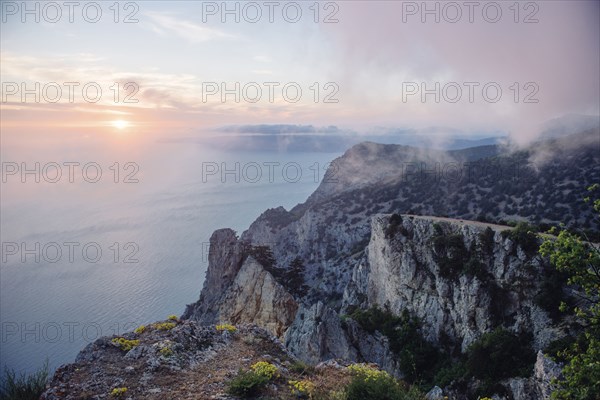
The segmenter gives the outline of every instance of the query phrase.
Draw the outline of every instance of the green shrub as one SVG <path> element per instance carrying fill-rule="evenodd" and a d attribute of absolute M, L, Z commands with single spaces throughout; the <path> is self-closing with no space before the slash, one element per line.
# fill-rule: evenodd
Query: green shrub
<path fill-rule="evenodd" d="M 115 397 L 119 398 L 125 395 L 128 390 L 126 387 L 119 387 L 113 389 L 110 394 L 111 397 Z"/>
<path fill-rule="evenodd" d="M 440 354 L 435 347 L 424 339 L 421 333 L 418 319 L 409 315 L 406 311 L 401 316 L 397 316 L 376 306 L 366 310 L 355 310 L 351 316 L 362 328 L 371 333 L 377 330 L 388 338 L 390 349 L 399 358 L 400 368 L 409 382 L 431 382 L 437 365 L 440 359 Z"/>
<path fill-rule="evenodd" d="M 558 354 L 564 358 L 563 379 L 557 380 L 558 388 L 552 395 L 552 399 L 569 400 L 595 400 L 600 399 L 600 252 L 599 246 L 588 243 L 589 239 L 583 238 L 577 233 L 562 229 L 555 238 L 546 238 L 540 247 L 540 254 L 549 258 L 553 266 L 558 270 L 568 275 L 567 283 L 578 287 L 579 296 L 586 300 L 586 304 L 573 305 L 561 304 L 561 310 L 573 311 L 580 320 L 583 330 L 575 342 Z M 591 193 L 583 200 L 592 205 L 595 221 L 600 215 L 600 184 L 596 183 L 586 189 Z"/>
<path fill-rule="evenodd" d="M 421 400 L 425 398 L 416 387 L 410 387 L 402 382 L 398 381 L 386 372 L 363 364 L 355 364 L 348 367 L 353 375 L 352 379 L 345 390 L 346 400 Z"/>
<path fill-rule="evenodd" d="M 572 347 L 577 340 L 577 338 L 569 336 L 563 338 L 552 341 L 548 345 L 544 350 L 543 353 L 557 362 L 565 363 L 568 360 L 565 356 L 565 351 Z"/>
<path fill-rule="evenodd" d="M 518 376 L 526 377 L 531 375 L 536 356 L 531 347 L 532 335 L 516 335 L 498 327 L 497 329 L 484 335 L 470 346 L 467 352 L 466 366 L 468 375 L 483 380 L 485 384 L 493 384 L 503 379 Z"/>
<path fill-rule="evenodd" d="M 314 367 L 303 362 L 299 360 L 297 360 L 292 363 L 289 368 L 290 371 L 299 374 L 307 375 L 311 375 L 313 374 L 315 369 Z"/>
<path fill-rule="evenodd" d="M 257 395 L 266 385 L 269 381 L 269 378 L 263 375 L 260 375 L 252 371 L 244 372 L 240 370 L 237 376 L 228 383 L 228 393 L 232 395 L 247 398 Z"/>
<path fill-rule="evenodd" d="M 158 330 L 163 330 L 167 331 L 172 329 L 176 327 L 177 324 L 173 322 L 164 322 L 160 323 L 157 323 L 153 326 Z"/>
<path fill-rule="evenodd" d="M 300 257 L 297 257 L 292 260 L 288 269 L 283 269 L 280 273 L 280 282 L 293 294 L 302 297 L 306 295 L 309 291 L 309 287 L 305 284 L 305 280 L 304 273 L 306 269 L 302 260 Z"/>
<path fill-rule="evenodd" d="M 511 294 L 510 289 L 499 285 L 496 281 L 492 280 L 484 283 L 486 284 L 484 286 L 490 297 L 489 309 L 491 325 L 497 327 L 511 325 L 514 323 L 514 315 L 507 314 L 507 309 L 504 305 L 510 302 Z"/>
<path fill-rule="evenodd" d="M 316 387 L 314 383 L 308 380 L 303 380 L 299 381 L 295 380 L 289 380 L 288 383 L 290 388 L 291 394 L 298 398 L 312 398 L 312 395 L 315 391 Z"/>
<path fill-rule="evenodd" d="M 347 387 L 346 392 L 347 400 L 387 400 L 404 399 L 403 391 L 392 377 L 370 380 L 361 376 L 355 376 Z"/>
<path fill-rule="evenodd" d="M 264 376 L 271 380 L 271 379 L 279 377 L 279 372 L 278 368 L 274 365 L 265 361 L 261 361 L 256 363 L 251 366 L 252 371 L 258 375 Z"/>
<path fill-rule="evenodd" d="M 255 247 L 247 243 L 245 254 L 251 256 L 269 272 L 277 282 L 286 288 L 294 295 L 301 297 L 305 296 L 308 292 L 309 288 L 305 283 L 305 276 L 304 278 L 305 267 L 302 258 L 298 257 L 294 258 L 288 268 L 277 265 L 276 260 L 270 247 L 261 245 Z M 336 254 L 336 249 L 332 248 L 333 253 Z"/>
<path fill-rule="evenodd" d="M 464 361 L 458 360 L 449 361 L 449 362 L 438 370 L 433 380 L 437 386 L 441 387 L 445 387 L 449 385 L 455 381 L 460 381 L 467 376 L 467 370 Z"/>
<path fill-rule="evenodd" d="M 462 267 L 462 273 L 479 278 L 479 280 L 483 281 L 487 279 L 487 272 L 485 268 L 485 264 L 478 260 L 476 256 L 471 256 Z"/>
<path fill-rule="evenodd" d="M 219 324 L 215 326 L 215 329 L 220 332 L 225 331 L 229 332 L 230 333 L 235 333 L 237 330 L 238 329 L 234 326 L 230 324 Z"/>
<path fill-rule="evenodd" d="M 173 355 L 174 354 L 173 349 L 169 346 L 164 346 L 166 347 L 162 347 L 159 351 L 160 354 L 165 357 L 169 357 Z"/>
<path fill-rule="evenodd" d="M 531 375 L 536 356 L 531 347 L 532 336 L 528 334 L 516 335 L 500 328 L 486 334 L 471 344 L 466 353 L 455 359 L 447 358 L 441 361 L 432 382 L 441 387 L 445 387 L 454 382 L 464 384 L 472 377 L 476 378 L 480 381 L 479 386 L 475 393 L 474 398 L 492 393 L 503 394 L 506 390 L 499 382 L 504 379 L 518 376 L 527 377 Z"/>
<path fill-rule="evenodd" d="M 395 236 L 397 232 L 406 233 L 405 229 L 403 229 L 402 224 L 403 221 L 401 216 L 399 214 L 393 213 L 389 219 L 389 223 L 385 230 L 385 237 L 387 238 L 391 238 Z"/>
<path fill-rule="evenodd" d="M 464 265 L 466 264 L 470 257 L 469 253 L 463 241 L 463 234 L 442 235 L 434 236 L 432 240 L 434 249 L 436 253 L 436 261 L 440 268 L 440 275 L 445 278 L 454 278 L 460 274 L 463 270 Z"/>
<path fill-rule="evenodd" d="M 122 337 L 112 338 L 111 342 L 116 345 L 122 350 L 126 352 L 130 351 L 130 350 L 139 345 L 140 341 L 138 340 L 129 340 Z"/>
<path fill-rule="evenodd" d="M 518 222 L 514 229 L 502 231 L 501 235 L 505 238 L 508 238 L 522 248 L 527 255 L 532 256 L 538 252 L 539 248 L 539 244 L 537 234 L 538 228 L 525 222 Z"/>
<path fill-rule="evenodd" d="M 503 379 L 520 376 L 527 377 L 531 375 L 536 356 L 531 347 L 532 336 L 528 334 L 516 335 L 500 328 L 485 334 L 468 348 L 467 352 L 456 359 L 447 358 L 441 361 L 432 382 L 441 387 L 445 387 L 454 382 L 465 386 L 467 382 L 472 377 L 479 379 L 478 388 L 470 395 L 475 398 L 494 393 L 502 395 L 506 393 L 506 388 L 500 383 Z"/>
<path fill-rule="evenodd" d="M 134 331 L 134 333 L 139 334 L 141 334 L 145 332 L 146 328 L 146 326 L 145 325 L 141 325 L 137 327 Z"/>
<path fill-rule="evenodd" d="M 563 314 L 560 310 L 560 305 L 564 302 L 568 302 L 568 298 L 563 291 L 563 287 L 567 286 L 568 275 L 563 271 L 556 270 L 555 268 L 549 268 L 544 271 L 539 291 L 534 298 L 535 303 L 541 308 L 547 312 L 554 322 L 558 322 L 563 315 Z"/>
<path fill-rule="evenodd" d="M 462 275 L 466 275 L 476 277 L 482 281 L 488 280 L 489 274 L 486 269 L 486 265 L 482 260 L 493 251 L 493 243 L 494 232 L 489 227 L 479 235 L 480 245 L 478 246 L 476 241 L 472 240 L 468 249 L 465 245 L 463 235 L 459 233 L 446 235 L 441 231 L 436 230 L 436 235 L 432 237 L 432 243 L 435 253 L 435 261 L 439 265 L 440 275 L 446 279 L 455 279 Z"/>
<path fill-rule="evenodd" d="M 276 261 L 272 251 L 270 247 L 262 245 L 256 246 L 251 246 L 251 244 L 247 250 L 248 255 L 252 256 L 256 261 L 269 271 L 273 269 L 276 265 Z"/>
<path fill-rule="evenodd" d="M 489 227 L 487 227 L 479 236 L 480 241 L 482 250 L 488 255 L 492 253 L 493 252 L 494 244 L 494 238 L 495 234 L 493 230 Z"/>
<path fill-rule="evenodd" d="M 17 376 L 16 372 L 12 369 L 5 368 L 4 382 L 0 388 L 0 399 L 5 400 L 38 400 L 45 389 L 49 374 L 48 361 L 46 361 L 44 365 L 37 371 L 29 375 L 23 373 Z"/>

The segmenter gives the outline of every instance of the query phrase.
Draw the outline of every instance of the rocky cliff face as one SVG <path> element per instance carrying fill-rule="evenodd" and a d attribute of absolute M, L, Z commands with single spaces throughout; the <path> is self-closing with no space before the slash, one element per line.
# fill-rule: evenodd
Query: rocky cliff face
<path fill-rule="evenodd" d="M 229 229 L 225 229 L 214 232 L 210 240 L 209 263 L 211 267 L 207 273 L 207 279 L 199 301 L 186 309 L 183 318 L 190 318 L 198 320 L 206 324 L 213 324 L 225 320 L 234 324 L 251 323 L 260 325 L 278 337 L 282 337 L 284 332 L 294 319 L 298 306 L 293 296 L 280 284 L 276 281 L 272 274 L 253 258 L 244 253 L 245 244 L 237 239 L 235 232 Z"/>
<path fill-rule="evenodd" d="M 372 217 L 368 244 L 363 249 L 332 261 L 324 260 L 331 267 L 324 275 L 312 262 L 305 274 L 315 288 L 304 297 L 292 296 L 292 289 L 277 283 L 274 276 L 249 255 L 245 260 L 237 275 L 219 296 L 203 296 L 198 303 L 189 307 L 185 316 L 207 324 L 219 321 L 236 323 L 253 321 L 283 340 L 290 351 L 300 358 L 313 363 L 333 358 L 376 363 L 398 376 L 404 375 L 390 347 L 387 338 L 379 332 L 369 333 L 353 320 L 343 318 L 351 309 L 365 309 L 377 305 L 399 315 L 407 311 L 422 321 L 422 334 L 427 341 L 450 352 L 463 352 L 484 333 L 500 326 L 518 334 L 527 333 L 533 335 L 533 350 L 540 351 L 552 341 L 565 335 L 563 325 L 554 322 L 548 313 L 535 300 L 542 287 L 547 263 L 505 234 L 510 227 L 433 217 L 379 215 Z M 237 248 L 243 245 L 241 240 L 211 243 L 211 251 L 224 252 L 223 247 Z M 310 214 L 290 224 L 288 234 L 300 232 L 302 237 Z M 530 393 L 534 386 L 527 381 L 510 381 L 515 393 Z M 210 263 L 208 275 L 217 276 L 220 269 L 229 267 L 227 262 L 223 265 Z M 273 243 L 274 254 L 285 254 L 286 248 L 279 248 L 277 243 L 289 243 L 289 239 Z M 319 255 L 301 253 L 310 260 L 319 259 Z M 265 233 L 271 239 L 272 232 Z M 223 280 L 230 278 L 224 273 Z"/>
<path fill-rule="evenodd" d="M 199 302 L 188 307 L 185 317 L 208 323 L 219 321 L 238 323 L 252 321 L 268 329 L 277 336 L 284 339 L 287 347 L 306 361 L 315 362 L 330 358 L 344 358 L 353 360 L 375 362 L 399 373 L 387 348 L 385 338 L 368 335 L 352 322 L 343 329 L 341 317 L 350 307 L 367 308 L 376 304 L 399 316 L 405 310 L 422 320 L 424 337 L 434 344 L 454 346 L 463 351 L 483 333 L 488 332 L 501 325 L 515 332 L 529 332 L 533 334 L 535 351 L 540 350 L 557 337 L 563 335 L 561 327 L 553 324 L 551 317 L 534 301 L 542 283 L 544 263 L 542 259 L 527 252 L 501 232 L 511 230 L 502 226 L 432 217 L 402 215 L 401 222 L 390 222 L 391 215 L 375 215 L 371 221 L 369 242 L 362 250 L 325 265 L 336 265 L 324 274 L 312 263 L 305 277 L 316 283 L 316 288 L 303 298 L 293 299 L 292 289 L 277 283 L 273 275 L 251 257 L 247 257 L 234 280 L 227 287 L 228 274 L 218 275 L 221 268 L 227 269 L 229 263 L 209 265 L 208 276 L 222 276 L 223 294 L 212 303 L 207 300 L 216 298 L 203 295 Z M 220 249 L 240 247 L 241 240 L 221 244 Z M 301 233 L 306 223 L 303 219 L 312 217 L 306 215 L 294 224 Z M 274 243 L 274 254 L 282 254 L 287 250 L 276 245 L 287 240 Z M 470 263 L 474 263 L 472 272 L 462 269 Z M 310 260 L 319 256 L 301 253 Z M 444 243 L 454 239 L 452 246 Z"/>
<path fill-rule="evenodd" d="M 294 318 L 298 306 L 292 295 L 276 282 L 272 275 L 250 256 L 243 264 L 233 283 L 228 289 L 219 308 L 219 314 L 235 324 L 252 322 L 264 327 L 275 335 L 281 337 Z"/>
<path fill-rule="evenodd" d="M 560 186 L 559 179 L 585 181 L 600 174 L 600 168 L 588 139 L 595 138 L 596 132 L 581 134 L 583 146 L 572 146 L 556 160 L 551 155 L 561 143 L 545 143 L 545 160 L 536 167 L 535 181 L 505 180 L 482 174 L 479 181 L 449 181 L 408 179 L 406 167 L 422 161 L 430 164 L 477 160 L 477 152 L 451 154 L 369 143 L 355 146 L 334 163 L 318 189 L 307 201 L 288 212 L 282 207 L 266 211 L 238 239 L 231 230 L 216 231 L 211 240 L 207 279 L 199 301 L 188 306 L 183 317 L 204 323 L 227 322 L 252 322 L 264 327 L 283 341 L 288 350 L 303 360 L 314 363 L 333 358 L 376 363 L 398 376 L 405 375 L 387 337 L 377 330 L 369 332 L 347 315 L 378 305 L 394 315 L 407 313 L 421 321 L 420 332 L 426 341 L 449 354 L 460 354 L 485 333 L 500 327 L 516 334 L 532 336 L 533 351 L 543 350 L 554 340 L 565 336 L 569 323 L 557 319 L 539 299 L 547 291 L 550 266 L 531 249 L 537 245 L 520 236 L 509 233 L 510 227 L 458 219 L 483 213 L 491 199 L 504 210 L 495 216 L 527 218 L 528 196 L 536 195 L 536 214 L 549 222 L 554 218 L 544 204 L 569 204 L 568 198 L 558 202 L 553 196 L 571 196 L 574 190 L 553 191 L 550 195 L 544 187 L 550 183 Z M 533 381 L 520 379 L 505 383 L 505 387 L 516 398 L 543 398 Z M 505 162 L 540 160 L 540 153 L 533 150 L 505 155 Z M 454 219 L 407 214 L 417 204 L 421 211 L 453 215 Z M 576 208 L 567 212 L 575 222 L 586 216 Z M 582 163 L 575 168 L 560 162 L 577 156 Z M 302 282 L 289 278 L 300 266 Z M 268 249 L 267 254 L 257 255 L 256 248 Z M 516 201 L 514 208 L 504 206 Z M 301 283 L 307 290 L 298 290 Z"/>
<path fill-rule="evenodd" d="M 368 303 L 387 306 L 395 315 L 407 310 L 422 320 L 426 339 L 437 344 L 443 338 L 459 345 L 463 352 L 480 335 L 502 325 L 516 332 L 532 332 L 534 336 L 534 346 L 536 350 L 542 349 L 559 334 L 545 311 L 534 302 L 546 265 L 542 259 L 526 252 L 521 246 L 501 234 L 505 227 L 437 218 L 404 216 L 393 237 L 385 235 L 390 226 L 390 217 L 377 215 L 373 220 L 367 259 L 370 270 L 367 282 L 366 293 Z M 472 271 L 464 269 L 469 263 L 474 263 Z M 453 266 L 451 257 L 455 257 Z M 456 243 L 448 243 L 454 239 Z"/>
<path fill-rule="evenodd" d="M 237 237 L 234 231 L 230 229 L 222 229 L 214 232 L 210 239 L 209 265 L 216 266 L 207 272 L 200 299 L 197 303 L 188 308 L 187 312 L 199 315 L 203 315 L 203 319 L 208 320 L 215 320 L 219 318 L 218 309 L 212 307 L 214 303 L 219 302 L 225 290 L 229 288 L 235 279 L 242 265 L 243 253 L 243 249 L 242 244 L 238 242 Z"/>

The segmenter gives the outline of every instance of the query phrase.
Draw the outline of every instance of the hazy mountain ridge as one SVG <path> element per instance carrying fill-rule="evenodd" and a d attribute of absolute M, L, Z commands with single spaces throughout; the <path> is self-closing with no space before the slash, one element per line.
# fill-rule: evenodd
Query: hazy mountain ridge
<path fill-rule="evenodd" d="M 198 135 L 175 138 L 163 139 L 164 142 L 181 142 L 200 143 L 204 146 L 226 151 L 315 152 L 341 152 L 351 147 L 364 142 L 372 142 L 451 151 L 487 146 L 501 146 L 519 138 L 513 137 L 504 131 L 468 131 L 442 126 L 432 126 L 419 128 L 395 127 L 375 127 L 362 131 L 334 126 L 323 126 L 288 124 L 260 124 L 256 125 L 230 125 L 203 131 Z M 563 137 L 574 133 L 597 128 L 600 124 L 600 116 L 575 114 L 568 114 L 547 121 L 536 128 L 536 134 L 528 133 L 528 141 Z"/>
<path fill-rule="evenodd" d="M 334 162 L 318 188 L 306 203 L 334 202 L 340 207 L 349 211 L 348 216 L 355 214 L 347 206 L 354 198 L 364 198 L 363 207 L 370 210 L 370 214 L 378 212 L 399 212 L 493 221 L 527 219 L 534 223 L 576 223 L 580 228 L 599 229 L 582 200 L 586 195 L 586 187 L 600 180 L 600 131 L 596 129 L 561 138 L 537 142 L 524 149 L 512 149 L 497 145 L 447 152 L 401 146 L 364 143 L 355 146 Z"/>
<path fill-rule="evenodd" d="M 310 125 L 278 124 L 226 126 L 203 132 L 199 135 L 165 139 L 161 142 L 180 142 L 199 143 L 204 146 L 223 151 L 318 152 L 341 152 L 357 144 L 367 141 L 390 144 L 407 145 L 415 147 L 425 147 L 443 150 L 453 150 L 469 148 L 479 146 L 500 144 L 508 139 L 504 132 L 466 132 L 450 128 L 438 127 L 432 127 L 419 129 L 409 128 L 374 128 L 366 132 L 360 132 L 335 126 L 317 127 Z"/>

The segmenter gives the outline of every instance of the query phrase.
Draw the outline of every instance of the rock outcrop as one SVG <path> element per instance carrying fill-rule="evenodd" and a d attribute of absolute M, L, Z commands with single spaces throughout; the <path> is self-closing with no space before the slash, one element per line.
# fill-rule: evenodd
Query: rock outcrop
<path fill-rule="evenodd" d="M 319 284 L 304 297 L 292 296 L 293 288 L 277 283 L 274 277 L 251 256 L 246 256 L 236 277 L 227 286 L 222 282 L 218 282 L 224 293 L 208 304 L 206 295 L 196 304 L 189 307 L 186 316 L 204 323 L 213 323 L 219 321 L 257 323 L 282 339 L 287 347 L 295 356 L 312 363 L 334 358 L 375 363 L 398 376 L 404 375 L 385 337 L 379 332 L 367 333 L 355 320 L 343 318 L 352 309 L 380 306 L 398 316 L 406 311 L 421 320 L 424 339 L 451 353 L 463 352 L 484 333 L 501 326 L 517 334 L 532 334 L 534 351 L 541 351 L 552 341 L 565 335 L 564 326 L 553 322 L 550 316 L 535 300 L 544 282 L 542 278 L 549 267 L 547 262 L 511 239 L 510 227 L 435 217 L 378 214 L 371 219 L 370 238 L 364 248 L 335 261 L 344 267 L 331 268 Z M 526 398 L 534 391 L 544 398 L 544 393 L 536 382 L 549 380 L 541 377 L 546 369 L 536 366 L 537 378 L 507 381 L 505 386 L 519 398 Z M 289 235 L 303 230 L 312 215 L 306 215 L 279 232 Z M 222 251 L 223 246 L 242 247 L 240 239 L 235 242 L 211 244 L 211 251 Z M 286 250 L 277 244 L 290 242 L 288 236 L 273 244 L 273 254 L 283 254 Z M 222 265 L 210 263 L 208 274 L 214 277 Z M 319 278 L 320 272 L 307 270 L 306 277 L 314 282 Z M 318 293 L 320 287 L 331 287 L 333 292 Z M 212 310 L 206 314 L 195 310 Z M 247 235 L 259 236 L 251 230 Z"/>
<path fill-rule="evenodd" d="M 167 399 L 237 399 L 228 393 L 228 385 L 238 374 L 240 370 L 249 371 L 256 362 L 267 362 L 274 366 L 283 377 L 270 383 L 261 393 L 269 398 L 293 399 L 288 380 L 303 380 L 305 375 L 297 361 L 276 338 L 264 329 L 249 325 L 239 325 L 235 331 L 218 330 L 213 326 L 201 326 L 192 321 L 170 321 L 174 327 L 167 329 L 158 329 L 164 322 L 147 326 L 143 332 L 125 334 L 124 338 L 133 342 L 130 349 L 123 349 L 113 342 L 114 337 L 103 337 L 90 344 L 80 352 L 74 363 L 62 366 L 55 373 L 41 399 L 47 400 L 106 399 L 122 398 L 127 399 L 162 400 Z M 341 387 L 349 381 L 350 373 L 336 364 L 315 369 L 311 378 L 326 393 L 334 389 L 333 382 Z"/>
<path fill-rule="evenodd" d="M 534 346 L 536 350 L 542 349 L 559 334 L 553 326 L 550 317 L 533 301 L 539 291 L 540 277 L 548 265 L 539 257 L 526 253 L 520 246 L 501 234 L 507 227 L 470 222 L 456 221 L 440 218 L 403 216 L 396 235 L 391 238 L 385 235 L 391 224 L 388 216 L 377 216 L 373 219 L 371 240 L 368 247 L 368 260 L 370 271 L 366 295 L 369 304 L 385 306 L 398 315 L 405 309 L 422 320 L 426 338 L 431 342 L 440 343 L 442 337 L 460 345 L 463 352 L 476 338 L 502 324 L 515 332 L 532 332 L 534 336 Z M 473 264 L 473 271 L 464 270 L 469 264 Z"/>
<path fill-rule="evenodd" d="M 553 390 L 555 387 L 555 381 L 562 379 L 562 369 L 560 365 L 546 356 L 540 351 L 537 355 L 537 360 L 534 369 L 534 375 L 532 379 L 536 395 L 542 399 L 549 399 Z"/>
<path fill-rule="evenodd" d="M 206 282 L 199 301 L 187 307 L 184 317 L 204 323 L 227 322 L 252 322 L 264 327 L 282 340 L 289 351 L 301 359 L 312 363 L 335 358 L 376 363 L 400 378 L 404 374 L 386 336 L 377 331 L 369 333 L 348 315 L 378 305 L 394 315 L 409 314 L 421 321 L 421 333 L 426 341 L 449 354 L 462 354 L 484 334 L 500 327 L 513 333 L 532 337 L 532 351 L 542 351 L 553 341 L 569 334 L 569 321 L 559 319 L 540 299 L 547 294 L 551 266 L 535 252 L 539 243 L 519 243 L 519 235 L 509 234 L 510 226 L 471 221 L 482 215 L 520 220 L 558 221 L 549 204 L 569 204 L 577 189 L 569 186 L 573 180 L 585 182 L 600 176 L 600 160 L 588 144 L 597 142 L 597 131 L 590 131 L 565 139 L 551 141 L 525 151 L 502 154 L 491 159 L 485 158 L 489 151 L 473 149 L 448 153 L 372 143 L 359 144 L 334 161 L 317 190 L 305 202 L 288 211 L 281 207 L 266 211 L 237 239 L 232 232 L 211 238 L 210 259 Z M 505 388 L 518 398 L 536 392 L 539 399 L 544 397 L 531 379 L 505 381 Z M 563 209 L 562 215 L 577 223 L 589 220 L 583 211 Z M 300 290 L 297 278 L 292 284 L 285 276 L 298 266 L 302 267 L 300 283 L 308 290 Z M 270 248 L 270 262 L 254 258 L 252 248 Z M 531 159 L 538 160 L 542 147 L 545 155 L 544 162 L 529 169 L 519 169 Z M 459 166 L 459 178 L 445 175 L 444 165 Z M 495 174 L 507 166 L 517 168 L 518 175 Z M 560 150 L 564 140 L 582 144 Z M 564 185 L 570 190 L 548 191 L 548 186 Z M 575 168 L 570 163 L 574 158 L 583 162 Z M 437 216 L 415 215 L 412 210 Z M 527 204 L 535 198 L 535 210 Z M 489 208 L 491 203 L 497 204 L 495 211 Z M 445 214 L 455 218 L 440 218 Z"/>
<path fill-rule="evenodd" d="M 207 273 L 199 301 L 187 309 L 183 316 L 195 314 L 203 315 L 205 320 L 210 322 L 219 319 L 218 313 L 218 309 L 213 308 L 212 305 L 220 302 L 224 292 L 234 281 L 242 265 L 243 257 L 243 246 L 238 240 L 235 232 L 230 229 L 222 229 L 214 232 L 210 239 L 210 249 L 208 258 L 209 264 L 213 266 Z"/>
<path fill-rule="evenodd" d="M 278 337 L 282 337 L 285 330 L 294 319 L 298 306 L 293 297 L 279 284 L 275 280 L 272 275 L 268 272 L 256 261 L 250 256 L 243 264 L 234 281 L 228 289 L 219 308 L 219 314 L 226 318 L 230 322 L 234 324 L 247 323 L 253 323 L 263 327 Z"/>
<path fill-rule="evenodd" d="M 224 229 L 215 232 L 211 238 L 209 250 L 209 268 L 205 285 L 199 302 L 189 306 L 182 317 L 198 320 L 205 324 L 214 324 L 221 321 L 236 324 L 253 323 L 263 327 L 276 336 L 281 338 L 284 332 L 294 319 L 298 306 L 293 296 L 285 290 L 263 266 L 250 256 L 244 256 L 244 244 L 236 237 L 234 230 Z"/>

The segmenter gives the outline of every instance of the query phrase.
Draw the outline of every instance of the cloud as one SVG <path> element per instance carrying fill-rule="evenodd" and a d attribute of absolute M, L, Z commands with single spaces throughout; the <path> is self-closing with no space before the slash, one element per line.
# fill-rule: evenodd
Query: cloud
<path fill-rule="evenodd" d="M 273 73 L 273 71 L 269 70 L 252 70 L 252 73 L 259 75 L 272 75 Z"/>
<path fill-rule="evenodd" d="M 327 35 L 335 45 L 334 64 L 339 76 L 338 84 L 344 89 L 344 104 L 352 103 L 358 111 L 356 118 L 381 123 L 420 126 L 435 124 L 463 129 L 500 129 L 511 132 L 514 139 L 525 143 L 539 134 L 538 126 L 540 122 L 568 113 L 597 114 L 600 107 L 600 55 L 599 2 L 566 1 L 534 2 L 540 8 L 536 15 L 539 23 L 522 23 L 531 10 L 521 8 L 520 21 L 516 24 L 509 3 L 501 2 L 503 16 L 499 23 L 489 23 L 482 16 L 482 4 L 474 12 L 475 21 L 470 23 L 464 7 L 462 20 L 456 23 L 441 21 L 437 24 L 431 14 L 423 24 L 420 13 L 403 22 L 403 2 L 374 2 L 345 2 L 341 8 L 340 23 L 323 26 Z M 480 83 L 478 96 L 473 103 L 464 100 L 459 103 L 435 102 L 432 95 L 428 101 L 402 102 L 402 82 L 426 82 L 430 88 L 435 81 L 443 84 L 454 81 L 460 83 L 472 81 Z M 485 102 L 481 95 L 481 87 L 488 82 L 498 82 L 503 90 L 502 100 L 497 103 Z M 528 82 L 534 82 L 539 89 L 535 96 L 539 103 L 523 103 L 524 96 L 533 91 L 523 87 Z M 520 85 L 519 102 L 513 101 L 514 91 L 509 88 L 516 82 Z M 426 7 L 444 7 L 444 2 L 431 2 Z M 423 8 L 425 3 L 413 2 Z M 360 110 L 367 110 L 363 116 Z"/>
<path fill-rule="evenodd" d="M 56 82 L 63 92 L 59 103 L 69 103 L 69 88 L 63 83 L 68 82 L 75 82 L 80 84 L 72 89 L 74 96 L 74 105 L 81 104 L 89 104 L 82 99 L 82 85 L 93 82 L 99 85 L 103 94 L 100 103 L 109 106 L 121 106 L 126 105 L 134 107 L 150 108 L 157 107 L 170 107 L 184 109 L 199 103 L 200 85 L 196 76 L 189 74 L 182 74 L 164 73 L 154 70 L 132 72 L 101 63 L 104 59 L 91 54 L 79 55 L 58 55 L 54 57 L 40 57 L 2 52 L 1 56 L 2 60 L 2 82 L 25 82 L 28 88 L 34 88 L 34 82 L 38 82 L 41 87 L 50 82 Z M 125 89 L 125 84 L 132 82 L 136 85 L 139 90 L 132 97 L 140 101 L 136 103 L 125 103 L 121 101 L 126 94 L 132 94 L 132 88 Z M 114 83 L 119 83 L 121 96 L 118 102 L 114 102 Z M 8 102 L 13 101 L 18 101 L 21 94 L 17 94 L 7 98 Z M 43 102 L 39 105 L 52 109 L 52 103 Z M 101 79 L 93 79 L 89 77 L 101 77 Z"/>
<path fill-rule="evenodd" d="M 147 12 L 146 15 L 154 24 L 149 24 L 152 30 L 159 34 L 165 34 L 165 32 L 169 32 L 191 43 L 201 43 L 216 40 L 233 39 L 237 36 L 226 33 L 222 31 L 197 24 L 172 15 L 168 15 L 163 13 Z"/>
<path fill-rule="evenodd" d="M 269 63 L 272 61 L 270 57 L 262 55 L 257 55 L 253 57 L 253 60 L 258 62 L 265 63 Z"/>

